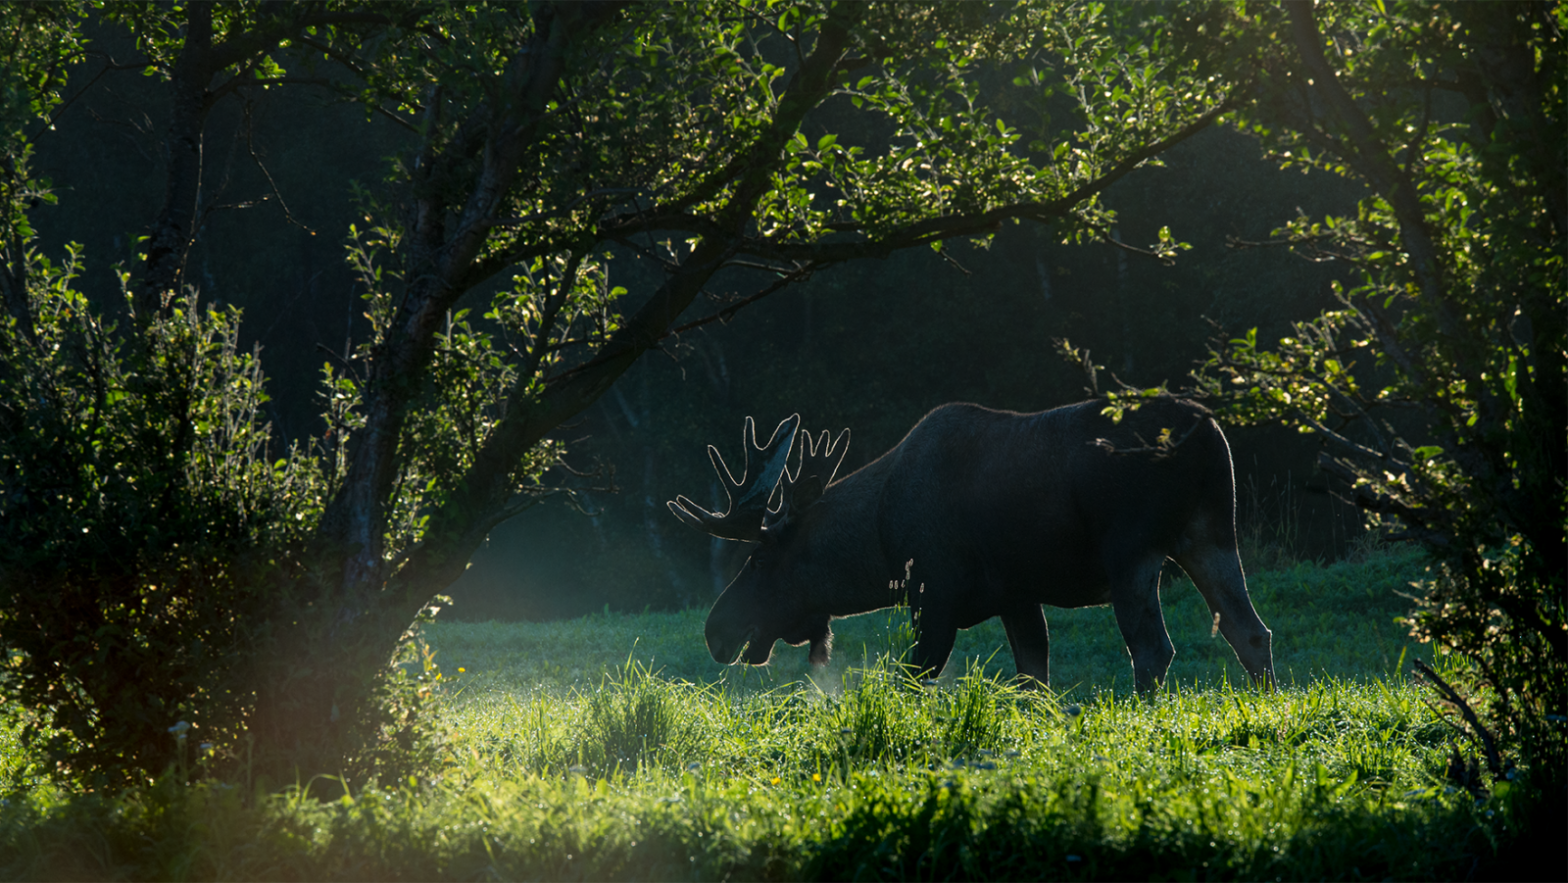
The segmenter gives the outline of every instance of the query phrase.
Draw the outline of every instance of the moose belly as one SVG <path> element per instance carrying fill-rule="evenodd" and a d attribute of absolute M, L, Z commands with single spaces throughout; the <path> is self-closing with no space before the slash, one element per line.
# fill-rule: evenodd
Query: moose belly
<path fill-rule="evenodd" d="M 1072 608 L 1110 604 L 1110 579 L 1096 556 L 1053 543 L 1037 545 L 1031 553 L 994 555 L 986 568 L 988 585 L 985 593 L 999 606 L 1009 606 L 1024 601 L 1063 608 Z"/>

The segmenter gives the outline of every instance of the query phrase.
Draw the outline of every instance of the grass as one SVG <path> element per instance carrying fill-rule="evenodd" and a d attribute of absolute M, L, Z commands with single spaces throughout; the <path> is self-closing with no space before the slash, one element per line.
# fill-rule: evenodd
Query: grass
<path fill-rule="evenodd" d="M 1055 693 L 1021 693 L 1006 683 L 1012 665 L 1000 629 L 987 625 L 965 633 L 940 685 L 911 685 L 888 661 L 909 639 L 896 618 L 877 614 L 841 622 L 834 665 L 821 674 L 804 671 L 805 649 L 782 649 L 767 670 L 720 669 L 701 646 L 701 612 L 602 616 L 551 624 L 442 624 L 428 631 L 449 685 L 443 713 L 448 735 L 442 765 L 403 781 L 349 784 L 342 800 L 312 800 L 301 787 L 260 794 L 217 781 L 184 788 L 168 782 L 115 798 L 36 787 L 0 806 L 0 876 L 53 879 L 792 879 L 1061 878 L 1170 879 L 1451 878 L 1480 870 L 1506 874 L 1509 845 L 1526 822 L 1504 784 L 1481 802 L 1444 781 L 1452 733 L 1397 671 L 1401 654 L 1414 654 L 1394 620 L 1405 604 L 1395 593 L 1419 571 L 1417 559 L 1384 553 L 1359 562 L 1256 575 L 1253 596 L 1273 632 L 1282 689 L 1268 696 L 1238 687 L 1240 672 L 1190 585 L 1168 588 L 1165 607 L 1178 653 L 1168 692 L 1149 702 L 1129 695 L 1130 667 L 1108 610 L 1052 611 Z"/>
<path fill-rule="evenodd" d="M 722 667 L 712 662 L 703 642 L 704 609 L 674 613 L 610 614 L 550 623 L 437 623 L 428 634 L 447 678 L 461 666 L 465 694 L 497 687 L 505 691 L 590 687 L 631 658 L 669 679 L 715 684 L 727 689 L 770 689 L 812 678 L 829 690 L 851 667 L 863 667 L 883 655 L 897 655 L 909 642 L 906 611 L 891 610 L 835 621 L 834 658 L 825 673 L 812 673 L 806 665 L 806 649 L 779 645 L 767 668 Z M 1394 621 L 1410 609 L 1408 582 L 1421 576 L 1420 555 L 1398 550 L 1325 566 L 1299 563 L 1285 569 L 1248 576 L 1254 606 L 1272 630 L 1277 675 L 1282 684 L 1304 686 L 1324 677 L 1355 679 L 1397 675 L 1402 654 L 1432 663 L 1430 648 L 1411 642 L 1406 628 Z M 1052 640 L 1052 685 L 1058 692 L 1085 697 L 1108 690 L 1121 694 L 1132 691 L 1131 663 L 1109 606 L 1071 610 L 1046 609 Z M 1166 620 L 1177 654 L 1167 682 L 1189 688 L 1246 682 L 1245 674 L 1224 639 L 1213 635 L 1212 618 L 1196 589 L 1185 578 L 1166 583 L 1162 592 Z M 1012 674 L 1013 664 L 1002 626 L 994 619 L 960 633 L 944 680 L 966 671 L 964 660 L 977 660 L 988 674 Z"/>

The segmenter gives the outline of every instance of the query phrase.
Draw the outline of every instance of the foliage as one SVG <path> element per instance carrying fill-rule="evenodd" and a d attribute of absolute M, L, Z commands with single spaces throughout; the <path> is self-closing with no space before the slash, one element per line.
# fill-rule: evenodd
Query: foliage
<path fill-rule="evenodd" d="M 1340 480 L 1372 521 L 1423 543 L 1437 560 L 1411 624 L 1417 634 L 1470 657 L 1492 697 L 1493 719 L 1541 762 L 1562 763 L 1568 705 L 1568 609 L 1565 605 L 1565 454 L 1568 287 L 1564 258 L 1568 234 L 1563 126 L 1563 6 L 1527 3 L 1483 7 L 1441 3 L 1283 5 L 1191 4 L 1172 18 L 1191 51 L 1231 77 L 1254 82 L 1253 98 L 1236 117 L 1284 167 L 1323 172 L 1361 182 L 1367 191 L 1353 216 L 1297 217 L 1278 231 L 1274 244 L 1288 245 L 1310 259 L 1346 264 L 1349 280 L 1333 289 L 1339 304 L 1268 347 L 1253 331 L 1217 346 L 1199 380 L 1239 422 L 1281 421 L 1322 439 L 1321 469 Z"/>
<path fill-rule="evenodd" d="M 162 729 L 179 720 L 212 730 L 237 765 L 242 730 L 274 776 L 298 762 L 315 769 L 419 729 L 385 691 L 418 697 L 423 689 L 387 668 L 432 594 L 454 581 L 491 528 L 548 492 L 544 474 L 563 453 L 554 434 L 662 339 L 720 316 L 679 321 L 716 273 L 759 287 L 753 300 L 829 265 L 991 232 L 1006 219 L 1061 223 L 1064 236 L 1104 230 L 1097 194 L 1151 157 L 1212 123 L 1228 97 L 1189 62 L 1158 63 L 1139 34 L 1120 32 L 1099 7 L 860 4 L 202 4 L 111 4 L 86 11 L 92 26 L 136 45 L 129 61 L 89 48 L 81 9 L 10 6 L 0 13 L 20 62 L 6 69 L 7 233 L 3 473 L 8 540 L 0 623 L 16 674 L 5 687 L 58 725 L 63 775 L 131 782 L 157 775 L 170 754 Z M 264 399 L 255 360 L 234 345 L 238 313 L 199 309 L 188 257 L 215 207 L 202 147 L 215 107 L 284 88 L 312 88 L 347 99 L 402 129 L 406 141 L 383 175 L 360 191 L 363 224 L 349 228 L 346 259 L 363 288 L 368 323 L 323 372 L 326 426 L 283 452 L 256 409 Z M 26 211 L 46 188 L 26 175 L 31 126 L 49 127 L 100 79 L 131 69 L 146 74 L 166 108 L 162 198 L 122 282 L 129 304 L 88 304 L 34 252 Z M 1017 72 L 1009 106 L 1041 123 L 1030 142 L 978 98 L 981 81 Z M 612 244 L 658 264 L 661 276 L 634 292 L 609 284 L 605 253 Z M 1048 126 L 1041 110 L 1059 77 L 1070 88 L 1071 126 Z M 85 85 L 67 95 L 67 74 Z"/>
<path fill-rule="evenodd" d="M 10 655 L 4 682 L 10 696 L 41 713 L 42 728 L 32 731 L 51 760 L 74 774 L 159 769 L 172 760 L 168 726 L 182 720 L 196 728 L 196 741 L 236 744 L 244 726 L 246 684 L 235 676 L 258 649 L 274 612 L 289 609 L 287 583 L 297 549 L 324 503 L 325 480 L 315 459 L 296 449 L 274 462 L 269 456 L 259 365 L 236 346 L 238 312 L 204 309 L 185 299 L 127 340 L 70 286 L 79 266 L 74 260 L 58 268 L 32 255 L 28 332 L 7 316 L 0 378 L 0 479 L 6 492 L 0 510 L 0 636 Z"/>

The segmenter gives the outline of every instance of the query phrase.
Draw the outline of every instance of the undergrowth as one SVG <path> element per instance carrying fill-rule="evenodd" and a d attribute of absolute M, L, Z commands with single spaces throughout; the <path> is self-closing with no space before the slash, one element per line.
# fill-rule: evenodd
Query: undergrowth
<path fill-rule="evenodd" d="M 1300 569 L 1254 577 L 1254 593 L 1281 649 L 1282 688 L 1270 695 L 1235 686 L 1224 653 L 1200 653 L 1209 625 L 1184 611 L 1181 586 L 1166 592 L 1173 637 L 1188 664 L 1152 702 L 1128 694 L 1125 649 L 1098 631 L 1101 611 L 1051 612 L 1060 691 L 1019 691 L 986 629 L 971 630 L 940 683 L 912 683 L 895 662 L 904 636 L 881 614 L 842 623 L 834 667 L 792 677 L 793 654 L 781 653 L 772 671 L 721 669 L 703 658 L 700 614 L 603 615 L 555 625 L 439 625 L 427 633 L 448 676 L 443 757 L 420 775 L 380 783 L 310 780 L 272 792 L 214 780 L 182 787 L 175 776 L 116 796 L 70 793 L 13 774 L 0 816 L 0 877 L 45 879 L 926 879 L 930 878 L 1169 879 L 1435 878 L 1529 876 L 1515 861 L 1543 797 L 1524 774 L 1478 798 L 1448 781 L 1453 732 L 1398 670 L 1405 647 L 1382 592 L 1409 576 L 1410 562 L 1383 558 L 1342 568 Z M 1360 637 L 1338 617 L 1365 619 Z"/>

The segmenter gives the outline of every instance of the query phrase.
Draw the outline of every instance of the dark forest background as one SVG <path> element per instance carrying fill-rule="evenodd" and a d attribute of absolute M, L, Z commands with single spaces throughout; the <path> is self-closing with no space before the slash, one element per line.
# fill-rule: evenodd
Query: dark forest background
<path fill-rule="evenodd" d="M 1119 214 L 1118 236 L 1127 243 L 1152 243 L 1163 224 L 1192 248 L 1171 265 L 1105 243 L 1064 245 L 1049 227 L 1006 226 L 984 247 L 961 243 L 941 255 L 923 249 L 837 267 L 737 311 L 732 320 L 666 340 L 663 357 L 643 358 L 588 412 L 556 435 L 570 444 L 569 464 L 587 476 L 559 475 L 575 496 L 556 495 L 497 529 L 452 591 L 457 619 L 549 619 L 601 609 L 657 609 L 708 604 L 743 561 L 746 547 L 713 539 L 679 524 L 664 507 L 678 492 L 709 503 L 720 494 L 703 448 L 711 442 L 735 458 L 743 418 L 753 414 L 764 431 L 795 411 L 808 429 L 854 430 L 844 474 L 884 452 L 933 406 L 959 400 L 1030 412 L 1084 399 L 1085 375 L 1055 352 L 1052 339 L 1068 338 L 1122 382 L 1180 388 L 1209 341 L 1255 328 L 1270 341 L 1333 303 L 1328 284 L 1344 267 L 1311 263 L 1280 248 L 1250 247 L 1292 217 L 1350 211 L 1361 194 L 1341 179 L 1278 170 L 1249 135 L 1211 128 L 1114 186 L 1105 202 Z M 342 257 L 349 224 L 365 225 L 354 192 L 376 194 L 380 181 L 363 177 L 405 147 L 396 127 L 316 90 L 276 89 L 217 106 L 204 149 L 201 223 L 187 269 L 206 302 L 239 305 L 246 313 L 244 346 L 260 345 L 270 380 L 268 414 L 284 441 L 318 432 L 320 371 L 366 333 L 361 293 Z M 163 107 L 151 82 L 132 70 L 106 73 L 39 143 L 37 173 L 52 180 L 59 202 L 34 212 L 44 253 L 58 253 L 68 241 L 84 245 L 88 268 L 80 286 L 105 306 L 120 296 L 114 267 L 134 265 L 137 227 L 161 198 Z M 1316 440 L 1278 427 L 1229 430 L 1237 471 L 1240 523 L 1248 566 L 1339 557 L 1361 533 L 1359 517 L 1315 467 Z M 646 291 L 659 271 L 626 252 L 612 260 L 610 284 Z M 703 313 L 757 287 L 738 276 L 716 277 Z"/>

